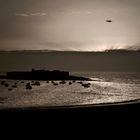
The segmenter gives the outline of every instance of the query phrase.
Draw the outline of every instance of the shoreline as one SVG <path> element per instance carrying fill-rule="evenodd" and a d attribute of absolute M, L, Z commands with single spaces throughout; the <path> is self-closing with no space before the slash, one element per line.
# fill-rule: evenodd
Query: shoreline
<path fill-rule="evenodd" d="M 6 108 L 0 109 L 0 113 L 2 111 L 69 111 L 67 112 L 72 111 L 84 111 L 89 110 L 96 111 L 107 110 L 105 111 L 109 110 L 108 111 L 112 109 L 115 111 L 117 109 L 118 111 L 118 109 L 122 110 L 127 109 L 133 109 L 131 108 L 135 109 L 139 106 L 140 108 L 140 98 L 132 100 L 128 101 L 125 101 L 112 103 L 108 103 L 92 104 L 78 105 L 74 105 L 58 106 L 42 106 L 28 107 Z"/>

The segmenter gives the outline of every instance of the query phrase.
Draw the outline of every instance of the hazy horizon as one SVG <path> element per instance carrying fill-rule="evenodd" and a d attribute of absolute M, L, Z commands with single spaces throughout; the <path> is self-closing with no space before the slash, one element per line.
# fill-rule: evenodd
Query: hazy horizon
<path fill-rule="evenodd" d="M 27 51 L 31 52 L 29 51 L 35 52 L 33 51 L 38 52 L 36 51 L 41 52 L 89 52 L 93 53 L 91 52 L 95 53 L 98 52 L 96 53 L 101 52 L 121 52 L 119 51 L 124 52 L 137 52 L 138 51 L 139 53 L 140 49 L 138 48 L 136 48 L 130 47 L 125 49 L 121 48 L 123 49 L 118 48 L 114 48 L 102 50 L 94 50 L 96 51 L 92 50 L 94 51 L 86 50 L 88 51 L 82 50 L 63 50 L 59 49 L 61 50 L 53 49 L 0 49 L 0 52 L 25 52 L 23 51 L 29 52 Z"/>

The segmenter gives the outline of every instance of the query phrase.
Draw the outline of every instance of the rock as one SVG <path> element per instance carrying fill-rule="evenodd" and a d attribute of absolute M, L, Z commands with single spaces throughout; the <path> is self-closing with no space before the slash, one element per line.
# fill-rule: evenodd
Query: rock
<path fill-rule="evenodd" d="M 5 101 L 7 98 L 0 97 L 0 104 L 6 103 L 5 102 Z"/>
<path fill-rule="evenodd" d="M 10 88 L 7 90 L 11 91 L 14 89 Z"/>
<path fill-rule="evenodd" d="M 80 81 L 80 82 L 77 83 L 82 84 L 84 83 Z"/>
<path fill-rule="evenodd" d="M 5 83 L 5 87 L 9 87 L 9 84 L 7 83 Z"/>
<path fill-rule="evenodd" d="M 72 85 L 72 82 L 69 82 L 69 85 Z"/>
<path fill-rule="evenodd" d="M 30 86 L 26 86 L 26 88 L 27 90 L 31 90 L 32 88 L 32 86 L 28 85 Z"/>
<path fill-rule="evenodd" d="M 40 86 L 40 82 L 36 81 L 35 84 L 36 86 Z"/>
<path fill-rule="evenodd" d="M 66 84 L 66 82 L 65 81 L 61 81 L 60 84 Z"/>
<path fill-rule="evenodd" d="M 53 85 L 58 86 L 58 83 L 53 83 Z"/>
<path fill-rule="evenodd" d="M 17 85 L 13 85 L 12 88 L 17 88 Z"/>
<path fill-rule="evenodd" d="M 89 88 L 91 84 L 89 83 L 85 84 L 83 84 L 81 85 L 85 88 Z"/>
<path fill-rule="evenodd" d="M 4 85 L 5 83 L 5 81 L 1 81 L 1 85 Z"/>

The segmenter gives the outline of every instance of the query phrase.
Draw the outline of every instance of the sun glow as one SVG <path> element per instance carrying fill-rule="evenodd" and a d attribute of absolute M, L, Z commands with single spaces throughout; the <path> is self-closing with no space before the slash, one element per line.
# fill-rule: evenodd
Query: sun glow
<path fill-rule="evenodd" d="M 110 45 L 106 44 L 102 44 L 100 45 L 95 45 L 97 46 L 93 45 L 89 45 L 82 47 L 80 51 L 91 51 L 100 52 L 108 50 L 114 50 L 127 49 L 128 46 L 125 44 L 120 44 Z"/>

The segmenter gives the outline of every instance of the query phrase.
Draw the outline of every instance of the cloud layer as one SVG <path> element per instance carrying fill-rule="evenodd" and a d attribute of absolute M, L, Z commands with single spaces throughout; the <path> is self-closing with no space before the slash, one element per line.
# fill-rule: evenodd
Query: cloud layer
<path fill-rule="evenodd" d="M 29 13 L 31 14 L 23 13 L 17 13 L 14 15 L 22 17 L 32 17 L 37 16 L 35 17 L 42 16 L 47 16 L 47 13 Z"/>

